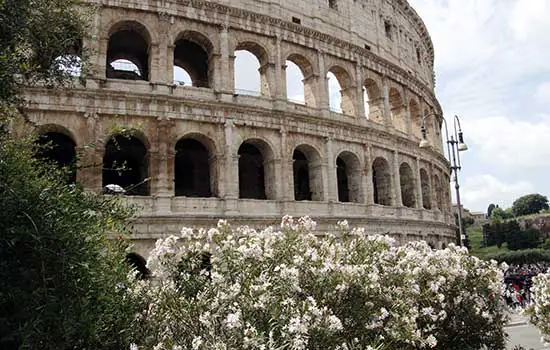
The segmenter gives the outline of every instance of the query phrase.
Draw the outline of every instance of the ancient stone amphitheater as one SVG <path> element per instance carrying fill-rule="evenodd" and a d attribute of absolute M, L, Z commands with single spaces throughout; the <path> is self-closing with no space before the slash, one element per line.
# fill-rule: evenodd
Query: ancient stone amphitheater
<path fill-rule="evenodd" d="M 434 93 L 434 48 L 424 23 L 406 0 L 87 0 L 93 25 L 81 45 L 90 57 L 91 66 L 76 73 L 81 75 L 70 89 L 29 88 L 29 114 L 44 138 L 57 144 L 50 155 L 65 165 L 80 155 L 75 180 L 94 191 L 123 187 L 127 199 L 143 208 L 135 225 L 136 251 L 143 253 L 159 235 L 179 232 L 183 225 L 205 226 L 214 224 L 219 218 L 250 225 L 276 224 L 284 214 L 313 216 L 323 231 L 344 218 L 352 225 L 366 226 L 371 233 L 388 233 L 403 242 L 422 238 L 439 247 L 454 240 L 455 234 L 450 208 L 449 165 L 442 152 L 440 107 Z M 259 90 L 252 92 L 234 89 L 237 51 L 249 51 L 258 61 Z M 337 108 L 331 107 L 328 76 L 335 77 L 340 88 Z M 421 116 L 430 116 L 425 119 L 431 148 L 419 148 Z M 301 86 L 289 86 L 287 66 L 299 67 Z M 174 78 L 176 70 L 186 72 L 191 83 L 183 84 Z M 303 91 L 296 100 L 287 92 Z"/>

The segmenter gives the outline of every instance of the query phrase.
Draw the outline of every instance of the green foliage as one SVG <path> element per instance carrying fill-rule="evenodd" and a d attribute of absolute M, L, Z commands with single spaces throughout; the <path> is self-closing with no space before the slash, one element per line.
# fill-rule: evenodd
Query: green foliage
<path fill-rule="evenodd" d="M 540 233 L 538 229 L 530 228 L 529 229 L 516 231 L 517 232 L 507 235 L 507 242 L 509 250 L 519 250 L 535 248 L 538 246 Z"/>
<path fill-rule="evenodd" d="M 514 201 L 512 206 L 512 210 L 515 216 L 521 216 L 525 215 L 536 214 L 549 209 L 548 198 L 545 196 L 538 194 L 530 194 L 521 197 Z"/>
<path fill-rule="evenodd" d="M 509 264 L 519 265 L 532 263 L 545 262 L 550 262 L 550 251 L 545 250 L 541 249 L 527 249 L 529 250 L 512 251 L 501 253 L 494 254 L 486 256 L 484 259 L 489 260 L 493 259 L 499 262 L 505 262 Z"/>
<path fill-rule="evenodd" d="M 505 242 L 510 250 L 516 250 L 536 248 L 539 243 L 540 232 L 538 230 L 531 228 L 524 230 L 520 227 L 519 223 L 515 220 L 501 222 L 497 221 L 483 225 L 483 234 L 485 238 L 485 243 L 487 247 L 496 245 L 500 248 Z"/>
<path fill-rule="evenodd" d="M 33 157 L 32 143 L 0 138 L 0 233 L 0 330 L 0 349 L 128 349 L 129 326 L 135 312 L 134 307 L 125 290 L 129 268 L 125 263 L 125 244 L 123 240 L 108 240 L 107 235 L 111 233 L 124 237 L 127 231 L 127 220 L 132 213 L 130 209 L 124 208 L 116 197 L 105 197 L 85 192 L 80 188 L 64 184 L 64 171 L 44 164 Z"/>
<path fill-rule="evenodd" d="M 514 217 L 514 216 L 511 209 L 507 209 L 505 210 L 497 206 L 492 210 L 490 217 L 492 221 L 503 221 Z"/>
<path fill-rule="evenodd" d="M 55 58 L 80 51 L 82 39 L 87 30 L 86 25 L 76 8 L 77 0 L 1 0 L 0 5 L 0 104 L 8 105 L 19 101 L 19 95 L 23 86 L 31 85 L 40 81 L 48 85 L 66 82 L 67 72 L 62 66 L 75 66 L 75 58 L 65 57 L 62 62 L 56 62 Z"/>
<path fill-rule="evenodd" d="M 496 205 L 492 203 L 488 206 L 487 213 L 487 217 L 491 217 L 492 212 L 496 206 Z"/>

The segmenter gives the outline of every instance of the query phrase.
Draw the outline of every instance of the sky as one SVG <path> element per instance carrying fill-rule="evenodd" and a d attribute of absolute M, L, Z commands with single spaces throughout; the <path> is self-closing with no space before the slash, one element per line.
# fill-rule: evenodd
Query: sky
<path fill-rule="evenodd" d="M 460 193 L 463 206 L 473 211 L 485 211 L 491 202 L 503 208 L 510 207 L 515 199 L 530 193 L 550 194 L 550 94 L 550 0 L 408 0 L 424 20 L 432 39 L 435 50 L 436 94 L 451 128 L 454 114 L 459 116 L 469 150 L 461 153 L 462 168 L 459 174 Z M 236 51 L 236 89 L 242 93 L 259 90 L 258 62 L 254 55 L 245 51 Z M 289 98 L 298 102 L 303 100 L 302 76 L 299 68 L 287 61 L 287 82 Z M 339 87 L 335 78 L 328 76 L 332 110 L 339 110 Z M 174 79 L 190 81 L 179 71 Z M 452 183 L 453 199 L 455 191 Z"/>
<path fill-rule="evenodd" d="M 436 94 L 442 106 L 445 118 L 451 123 L 454 115 L 459 116 L 469 150 L 461 153 L 462 169 L 459 173 L 460 194 L 463 205 L 472 211 L 485 211 L 490 203 L 499 204 L 502 208 L 510 207 L 515 199 L 525 194 L 538 193 L 550 196 L 550 95 L 550 0 L 408 0 L 423 19 L 431 35 L 435 51 Z"/>

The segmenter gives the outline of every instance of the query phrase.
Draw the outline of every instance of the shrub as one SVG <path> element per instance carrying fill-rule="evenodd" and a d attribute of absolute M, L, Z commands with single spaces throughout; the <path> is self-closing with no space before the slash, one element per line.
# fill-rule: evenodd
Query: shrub
<path fill-rule="evenodd" d="M 487 256 L 486 260 L 495 260 L 499 262 L 505 262 L 508 264 L 512 264 L 517 265 L 537 263 L 544 262 L 550 262 L 550 251 L 542 249 L 529 249 L 527 250 L 513 251 L 496 254 Z"/>
<path fill-rule="evenodd" d="M 542 334 L 543 341 L 550 342 L 550 273 L 540 274 L 534 277 L 533 278 L 533 284 L 531 288 L 531 293 L 532 303 L 528 306 L 527 312 L 530 316 L 530 320 L 534 325 L 538 327 Z"/>
<path fill-rule="evenodd" d="M 65 184 L 66 174 L 61 170 L 48 166 L 33 158 L 33 148 L 30 143 L 6 139 L 0 136 L 0 349 L 104 349 L 127 348 L 131 322 L 136 311 L 122 286 L 127 283 L 128 266 L 124 263 L 125 247 L 122 241 L 108 241 L 107 234 L 113 232 L 123 234 L 126 230 L 126 220 L 131 213 L 114 198 L 109 198 L 84 192 L 79 188 Z"/>
<path fill-rule="evenodd" d="M 316 224 L 307 217 L 295 220 L 288 216 L 283 218 L 280 231 L 270 228 L 259 231 L 246 227 L 233 228 L 221 220 L 217 228 L 195 230 L 184 228 L 181 235 L 159 240 L 147 263 L 156 277 L 156 282 L 138 281 L 133 293 L 141 298 L 144 304 L 136 327 L 146 338 L 140 349 L 305 349 L 473 349 L 485 346 L 491 349 L 503 349 L 505 341 L 503 325 L 506 321 L 503 304 L 499 297 L 502 273 L 495 262 L 485 262 L 469 255 L 466 249 L 452 245 L 444 250 L 433 250 L 424 242 L 412 242 L 397 248 L 391 238 L 368 234 L 362 229 L 348 229 L 346 222 L 339 223 L 339 234 L 320 237 L 312 234 Z"/>

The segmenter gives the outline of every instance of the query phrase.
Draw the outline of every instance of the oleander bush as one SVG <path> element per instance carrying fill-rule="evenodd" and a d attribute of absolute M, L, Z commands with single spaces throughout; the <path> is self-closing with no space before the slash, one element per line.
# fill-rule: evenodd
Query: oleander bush
<path fill-rule="evenodd" d="M 234 228 L 223 221 L 209 230 L 184 228 L 179 236 L 171 236 L 158 241 L 148 260 L 148 266 L 155 275 L 154 281 L 137 281 L 132 293 L 143 301 L 142 312 L 137 316 L 135 331 L 143 336 L 143 343 L 132 345 L 133 349 L 347 349 L 478 349 L 484 346 L 491 349 L 503 349 L 506 337 L 503 329 L 506 319 L 500 295 L 502 272 L 496 263 L 483 261 L 469 255 L 466 249 L 452 245 L 444 250 L 433 250 L 424 242 L 412 242 L 398 248 L 390 237 L 367 234 L 362 228 L 349 229 L 346 222 L 339 223 L 339 234 L 313 235 L 315 223 L 307 217 L 296 220 L 286 215 L 279 230 L 268 228 L 258 231 L 246 226 Z"/>
<path fill-rule="evenodd" d="M 550 342 L 550 272 L 545 274 L 540 274 L 534 277 L 533 278 L 533 284 L 531 288 L 531 297 L 532 302 L 527 309 L 527 312 L 530 316 L 530 320 L 541 332 L 543 342 Z"/>

